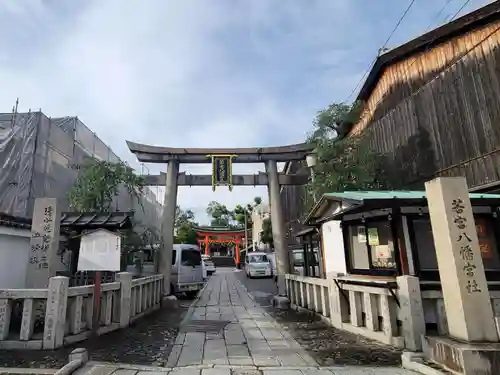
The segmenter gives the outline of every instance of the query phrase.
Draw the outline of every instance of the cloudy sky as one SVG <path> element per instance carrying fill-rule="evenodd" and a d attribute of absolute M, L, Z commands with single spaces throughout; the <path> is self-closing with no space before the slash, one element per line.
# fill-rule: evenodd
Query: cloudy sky
<path fill-rule="evenodd" d="M 302 142 L 316 112 L 330 103 L 346 100 L 365 72 L 407 6 L 410 0 L 58 0 L 0 0 L 0 112 L 9 112 L 18 96 L 21 111 L 40 108 L 48 117 L 77 116 L 123 159 L 138 167 L 124 140 L 175 147 L 243 147 L 281 145 Z M 393 47 L 447 21 L 467 0 L 417 0 L 388 45 Z M 193 209 L 201 222 L 205 220 L 204 210 L 209 201 L 216 200 L 231 206 L 249 201 L 257 195 L 267 198 L 266 188 L 236 187 L 231 194 L 225 187 L 213 193 L 210 187 L 197 188 L 181 187 L 179 193 L 181 207 Z M 259 165 L 236 165 L 233 172 L 252 173 L 264 168 Z M 468 12 L 492 1 L 470 0 L 462 13 Z M 210 173 L 210 166 L 182 166 L 190 173 Z M 158 165 L 147 165 L 151 173 L 158 173 L 162 167 Z"/>

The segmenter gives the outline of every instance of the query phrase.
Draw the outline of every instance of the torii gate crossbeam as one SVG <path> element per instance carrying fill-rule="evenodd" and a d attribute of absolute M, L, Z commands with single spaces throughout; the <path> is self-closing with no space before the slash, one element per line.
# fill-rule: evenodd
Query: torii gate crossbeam
<path fill-rule="evenodd" d="M 130 151 L 134 153 L 140 162 L 159 163 L 167 163 L 167 172 L 165 178 L 165 195 L 162 226 L 163 248 L 160 252 L 159 270 L 164 276 L 164 295 L 170 295 L 171 256 L 174 240 L 174 224 L 178 187 L 183 179 L 186 184 L 189 175 L 179 174 L 179 163 L 211 163 L 210 155 L 234 155 L 234 163 L 265 163 L 266 173 L 257 175 L 256 180 L 268 185 L 274 247 L 275 247 L 278 278 L 278 287 L 279 295 L 275 299 L 277 306 L 288 306 L 289 301 L 286 297 L 285 275 L 288 270 L 288 255 L 286 249 L 284 234 L 284 224 L 280 191 L 280 183 L 285 184 L 288 177 L 278 174 L 277 163 L 295 160 L 305 160 L 308 154 L 313 152 L 312 146 L 304 143 L 293 145 L 275 147 L 220 149 L 193 148 L 189 149 L 152 146 L 126 141 Z M 293 177 L 289 176 L 289 184 L 301 185 L 308 181 L 302 177 Z M 164 179 L 160 176 L 148 177 L 150 185 L 157 185 Z M 244 181 L 256 178 L 250 175 L 248 177 L 242 176 L 235 176 L 235 182 L 241 177 L 242 185 L 253 185 Z M 198 178 L 200 186 L 206 184 L 205 177 L 197 176 L 189 183 L 192 183 Z"/>

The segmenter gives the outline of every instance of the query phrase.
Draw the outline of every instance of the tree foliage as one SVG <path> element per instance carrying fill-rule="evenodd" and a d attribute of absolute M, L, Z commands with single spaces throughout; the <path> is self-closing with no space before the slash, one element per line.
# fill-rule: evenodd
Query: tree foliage
<path fill-rule="evenodd" d="M 211 201 L 208 205 L 206 212 L 211 219 L 210 226 L 227 227 L 232 227 L 234 218 L 233 212 L 229 210 L 226 206 L 220 203 L 215 201 Z"/>
<path fill-rule="evenodd" d="M 269 245 L 271 249 L 272 248 L 274 247 L 272 229 L 272 225 L 271 218 L 265 218 L 263 222 L 263 231 L 261 237 L 261 241 L 265 244 Z"/>
<path fill-rule="evenodd" d="M 125 187 L 129 194 L 140 202 L 140 197 L 143 192 L 144 186 L 144 179 L 134 173 L 133 169 L 123 163 L 114 163 L 103 161 L 91 160 L 81 166 L 76 180 L 68 193 L 68 197 L 71 210 L 79 212 L 109 212 L 114 211 L 112 205 L 113 201 L 119 194 L 119 190 L 120 186 Z M 160 236 L 154 229 L 144 227 L 136 219 L 133 228 L 119 231 L 122 238 L 122 270 L 126 266 L 129 255 L 137 251 L 139 251 L 158 242 Z"/>
<path fill-rule="evenodd" d="M 307 140 L 314 145 L 317 161 L 314 171 L 315 178 L 307 186 L 308 194 L 306 202 L 307 207 L 310 208 L 313 202 L 313 197 L 319 198 L 325 193 L 339 191 L 385 189 L 389 186 L 382 167 L 382 156 L 371 148 L 365 135 L 342 137 L 338 136 L 344 133 L 348 126 L 357 122 L 361 109 L 360 104 L 347 105 L 343 103 L 338 104 L 334 103 L 318 113 L 313 123 L 313 130 Z"/>
<path fill-rule="evenodd" d="M 262 198 L 257 196 L 258 197 L 254 197 L 253 202 L 249 203 L 245 205 L 237 205 L 233 211 L 233 217 L 239 227 L 244 228 L 245 224 L 245 217 L 246 215 L 247 227 L 251 228 L 253 224 L 252 221 L 252 213 L 255 207 L 262 203 Z"/>
<path fill-rule="evenodd" d="M 174 239 L 175 243 L 190 244 L 197 244 L 197 236 L 196 232 L 194 228 L 198 225 L 194 220 L 194 213 L 190 210 L 184 210 L 177 206 L 176 209 L 176 214 L 174 224 L 176 235 Z"/>
<path fill-rule="evenodd" d="M 143 192 L 144 186 L 144 180 L 142 176 L 137 176 L 134 172 L 132 168 L 120 162 L 114 163 L 103 161 L 91 160 L 81 166 L 77 179 L 69 191 L 68 196 L 71 210 L 79 212 L 107 212 L 112 211 L 112 204 L 113 200 L 119 193 L 120 186 L 124 186 L 127 190 L 129 194 L 140 202 L 139 198 Z"/>
<path fill-rule="evenodd" d="M 174 227 L 177 228 L 183 224 L 191 222 L 193 222 L 195 216 L 192 210 L 184 210 L 179 206 L 177 206 L 175 216 Z"/>

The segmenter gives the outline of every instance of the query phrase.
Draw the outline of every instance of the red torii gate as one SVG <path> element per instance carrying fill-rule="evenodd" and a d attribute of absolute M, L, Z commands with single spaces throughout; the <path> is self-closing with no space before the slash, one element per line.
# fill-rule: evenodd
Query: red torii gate
<path fill-rule="evenodd" d="M 203 227 L 194 228 L 197 233 L 198 239 L 198 243 L 200 247 L 205 249 L 205 254 L 209 256 L 209 248 L 210 244 L 216 243 L 223 244 L 235 244 L 236 259 L 235 260 L 237 267 L 240 263 L 240 244 L 244 241 L 245 237 L 245 230 L 238 230 L 227 228 Z M 251 243 L 250 239 L 246 243 Z"/>

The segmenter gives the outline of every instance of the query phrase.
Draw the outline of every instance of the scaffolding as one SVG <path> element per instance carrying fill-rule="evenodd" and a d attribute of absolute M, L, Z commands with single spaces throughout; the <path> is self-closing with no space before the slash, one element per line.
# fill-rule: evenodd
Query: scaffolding
<path fill-rule="evenodd" d="M 0 212 L 22 217 L 32 217 L 35 198 L 48 197 L 57 198 L 65 212 L 69 208 L 68 193 L 78 174 L 78 167 L 91 158 L 103 161 L 120 162 L 119 157 L 84 124 L 76 117 L 50 118 L 40 111 L 24 113 L 0 113 L 0 160 L 2 172 L 0 176 Z M 149 188 L 144 188 L 144 193 L 139 201 L 133 197 L 123 188 L 113 203 L 113 208 L 118 211 L 135 211 L 135 219 L 145 227 L 160 230 L 159 226 L 162 208 L 155 195 Z"/>

